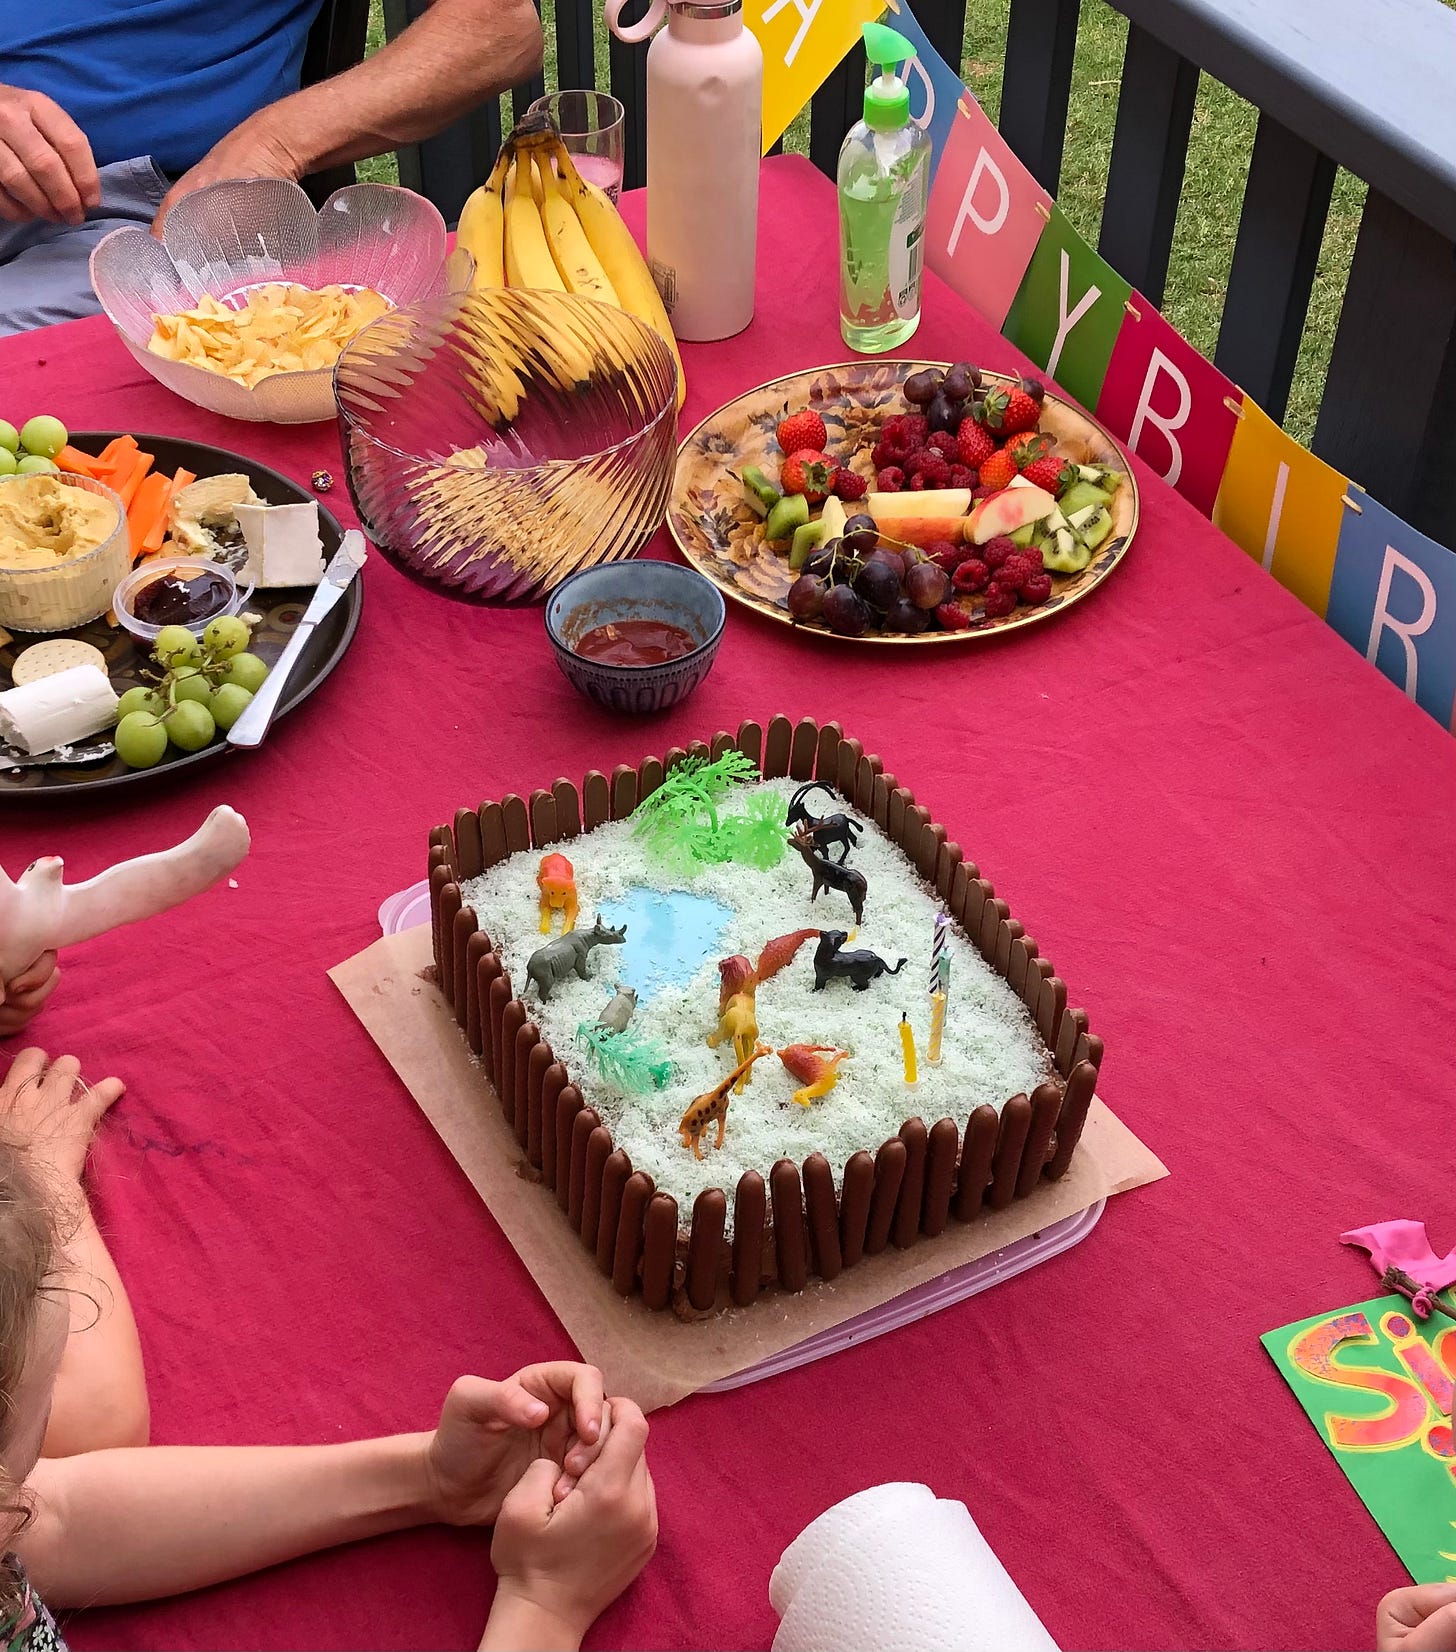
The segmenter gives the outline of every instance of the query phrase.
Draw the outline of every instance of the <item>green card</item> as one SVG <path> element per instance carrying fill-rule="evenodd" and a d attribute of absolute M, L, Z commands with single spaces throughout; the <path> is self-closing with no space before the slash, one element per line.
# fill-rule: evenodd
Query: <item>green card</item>
<path fill-rule="evenodd" d="M 1049 220 L 1039 240 L 1002 328 L 1006 336 L 1087 409 L 1095 409 L 1131 291 L 1130 285 L 1081 239 L 1059 208 L 1051 206 Z"/>
<path fill-rule="evenodd" d="M 1261 1339 L 1337 1462 L 1417 1583 L 1456 1581 L 1456 1445 L 1453 1441 L 1451 1412 L 1456 1356 L 1456 1322 L 1436 1313 L 1424 1323 L 1415 1318 L 1406 1299 L 1391 1295 L 1311 1318 L 1266 1334 Z"/>

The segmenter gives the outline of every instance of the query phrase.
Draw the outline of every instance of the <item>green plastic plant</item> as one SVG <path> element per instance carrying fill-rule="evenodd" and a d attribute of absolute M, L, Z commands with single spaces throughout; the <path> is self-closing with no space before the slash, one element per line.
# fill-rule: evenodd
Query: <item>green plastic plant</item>
<path fill-rule="evenodd" d="M 764 793 L 750 799 L 742 812 L 730 815 L 722 808 L 736 789 L 759 780 L 759 772 L 749 758 L 733 749 L 714 761 L 688 756 L 676 763 L 660 785 L 634 812 L 634 833 L 658 862 L 675 875 L 690 876 L 703 865 L 733 862 L 765 871 L 780 862 L 787 841 L 779 798 Z"/>
<path fill-rule="evenodd" d="M 629 1028 L 619 1033 L 591 1023 L 583 1023 L 578 1026 L 577 1037 L 595 1063 L 603 1079 L 629 1094 L 644 1094 L 651 1090 L 664 1088 L 671 1078 L 672 1062 L 664 1048 L 656 1041 Z"/>

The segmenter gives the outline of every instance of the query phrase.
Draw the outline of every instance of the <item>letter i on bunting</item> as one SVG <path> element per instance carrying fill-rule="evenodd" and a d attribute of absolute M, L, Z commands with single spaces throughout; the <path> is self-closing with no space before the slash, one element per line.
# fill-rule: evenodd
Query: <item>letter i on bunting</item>
<path fill-rule="evenodd" d="M 1086 409 L 1096 407 L 1132 289 L 1120 275 L 1083 241 L 1058 207 L 1047 209 L 1047 221 L 1004 323 L 1005 336 Z"/>
<path fill-rule="evenodd" d="M 1347 496 L 1325 616 L 1328 623 L 1394 683 L 1451 731 L 1456 734 L 1456 554 L 1418 532 L 1361 490 L 1352 488 Z"/>
<path fill-rule="evenodd" d="M 1211 516 L 1235 431 L 1241 395 L 1230 381 L 1180 336 L 1145 297 L 1135 291 L 1127 304 L 1096 408 L 1097 416 L 1134 452 L 1204 514 Z"/>
<path fill-rule="evenodd" d="M 1212 518 L 1220 529 L 1318 615 L 1324 616 L 1345 508 L 1341 499 L 1350 486 L 1347 479 L 1295 442 L 1246 394 Z"/>
<path fill-rule="evenodd" d="M 764 54 L 763 118 L 763 152 L 769 150 L 859 38 L 863 23 L 878 20 L 886 0 L 745 0 L 744 22 L 757 38 Z"/>
<path fill-rule="evenodd" d="M 1052 202 L 1008 146 L 967 90 L 960 100 L 932 185 L 927 216 L 926 257 L 929 267 L 998 329 L 1005 319 L 1044 228 Z"/>

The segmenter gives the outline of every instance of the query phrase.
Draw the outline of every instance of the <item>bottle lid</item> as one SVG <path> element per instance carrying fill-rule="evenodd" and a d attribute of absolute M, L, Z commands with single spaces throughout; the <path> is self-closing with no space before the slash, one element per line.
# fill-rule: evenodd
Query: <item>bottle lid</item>
<path fill-rule="evenodd" d="M 879 130 L 895 129 L 907 124 L 910 117 L 910 103 L 908 86 L 905 80 L 893 72 L 896 66 L 915 57 L 915 46 L 900 33 L 881 24 L 871 22 L 862 25 L 866 54 L 871 64 L 879 67 L 880 73 L 869 82 L 864 99 L 864 119 L 870 127 Z"/>
<path fill-rule="evenodd" d="M 714 19 L 734 15 L 742 10 L 743 0 L 668 0 L 672 10 L 696 19 Z"/>

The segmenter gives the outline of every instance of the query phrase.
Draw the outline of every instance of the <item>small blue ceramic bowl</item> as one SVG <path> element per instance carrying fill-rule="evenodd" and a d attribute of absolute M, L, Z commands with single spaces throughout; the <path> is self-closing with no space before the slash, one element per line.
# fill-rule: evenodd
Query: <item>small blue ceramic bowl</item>
<path fill-rule="evenodd" d="M 723 596 L 711 582 L 686 566 L 660 561 L 634 559 L 585 569 L 564 579 L 546 599 L 545 626 L 559 667 L 572 685 L 587 697 L 611 709 L 624 712 L 649 713 L 665 710 L 687 698 L 709 674 L 718 649 L 727 616 Z M 662 663 L 644 666 L 617 665 L 581 657 L 572 645 L 595 626 L 636 619 L 652 619 L 679 626 L 699 641 L 690 653 Z"/>

